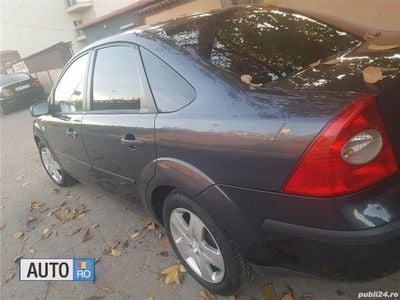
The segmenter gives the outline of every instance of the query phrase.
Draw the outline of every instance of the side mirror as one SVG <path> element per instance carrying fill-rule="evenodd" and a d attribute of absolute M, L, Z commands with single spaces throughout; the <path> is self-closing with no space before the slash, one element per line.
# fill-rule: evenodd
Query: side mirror
<path fill-rule="evenodd" d="M 30 112 L 33 117 L 38 117 L 49 113 L 50 109 L 49 103 L 46 101 L 42 101 L 44 102 L 39 102 L 32 105 L 30 109 Z"/>

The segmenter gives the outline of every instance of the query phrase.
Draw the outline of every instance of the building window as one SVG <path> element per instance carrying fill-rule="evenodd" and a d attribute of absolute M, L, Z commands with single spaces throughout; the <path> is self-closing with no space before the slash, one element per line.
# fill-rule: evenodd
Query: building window
<path fill-rule="evenodd" d="M 82 30 L 76 28 L 82 25 L 83 24 L 82 20 L 74 20 L 73 22 L 75 29 L 75 36 L 78 37 L 83 36 L 84 34 Z"/>

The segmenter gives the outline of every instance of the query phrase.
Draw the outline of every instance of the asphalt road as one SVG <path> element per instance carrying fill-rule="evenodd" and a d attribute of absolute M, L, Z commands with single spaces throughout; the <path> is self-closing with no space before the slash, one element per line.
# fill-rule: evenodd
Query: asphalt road
<path fill-rule="evenodd" d="M 68 188 L 57 188 L 41 167 L 40 160 L 32 136 L 32 120 L 27 109 L 2 117 L 1 122 L 1 195 L 0 226 L 6 225 L 0 232 L 1 245 L 1 299 L 144 299 L 151 296 L 155 299 L 198 299 L 202 288 L 188 274 L 184 274 L 182 285 L 165 285 L 160 272 L 170 266 L 176 264 L 177 260 L 172 250 L 165 241 L 165 236 L 159 237 L 161 230 L 147 230 L 146 225 L 147 219 L 142 215 L 126 207 L 114 197 L 97 188 L 81 184 Z M 267 276 L 259 276 L 238 295 L 238 299 L 264 299 L 262 295 L 263 286 L 268 283 L 272 283 L 279 299 L 287 288 L 293 289 L 294 299 L 303 299 L 305 294 L 310 294 L 315 299 L 357 299 L 358 292 L 376 291 L 400 292 L 400 272 L 382 279 L 361 283 L 347 283 L 318 279 L 312 279 L 299 275 L 272 272 Z M 96 279 L 95 283 L 75 282 L 21 282 L 18 278 L 18 264 L 13 260 L 21 255 L 25 257 L 50 258 L 95 257 L 100 259 L 96 265 Z M 63 223 L 55 217 L 62 215 L 65 208 L 70 208 L 72 215 L 74 207 L 77 211 L 90 210 L 79 217 Z M 121 251 L 121 256 L 105 255 L 103 250 L 119 240 L 120 244 L 115 248 Z M 90 230 L 91 238 L 83 243 L 83 237 L 87 229 L 96 223 L 100 226 Z M 29 204 L 34 201 L 45 204 L 29 211 Z M 43 238 L 42 233 L 47 228 L 53 233 L 47 238 Z M 142 233 L 134 239 L 129 238 L 136 229 Z M 23 232 L 23 236 L 19 239 L 14 236 L 17 232 Z M 60 209 L 50 216 L 51 211 Z M 218 295 L 217 299 L 226 299 Z"/>

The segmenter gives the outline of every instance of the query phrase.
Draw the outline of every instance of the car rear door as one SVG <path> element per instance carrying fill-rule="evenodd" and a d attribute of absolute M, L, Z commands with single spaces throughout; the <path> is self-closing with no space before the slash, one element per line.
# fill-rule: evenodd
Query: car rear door
<path fill-rule="evenodd" d="M 90 53 L 84 53 L 75 59 L 65 68 L 63 73 L 54 88 L 49 100 L 51 104 L 51 114 L 39 117 L 44 127 L 44 131 L 48 145 L 53 152 L 63 169 L 81 181 L 93 182 L 95 178 L 91 170 L 91 165 L 84 146 L 81 131 L 81 124 L 83 115 L 86 108 L 86 83 L 87 73 L 90 57 Z"/>
<path fill-rule="evenodd" d="M 85 115 L 82 122 L 82 130 L 85 143 L 95 173 L 104 189 L 127 200 L 138 209 L 142 209 L 142 203 L 140 197 L 139 183 L 143 171 L 156 157 L 154 141 L 154 122 L 156 114 L 156 109 L 146 80 L 137 45 L 120 43 L 109 45 L 96 49 L 92 63 L 90 109 Z M 156 170 L 152 166 L 146 173 L 151 176 Z"/>

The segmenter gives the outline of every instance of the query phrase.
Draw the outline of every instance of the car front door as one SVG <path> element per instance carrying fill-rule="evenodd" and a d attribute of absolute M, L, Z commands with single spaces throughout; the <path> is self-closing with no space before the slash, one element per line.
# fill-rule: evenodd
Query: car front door
<path fill-rule="evenodd" d="M 56 84 L 50 97 L 51 111 L 49 115 L 42 116 L 41 118 L 48 145 L 56 157 L 62 168 L 70 174 L 79 180 L 89 182 L 94 182 L 95 180 L 83 141 L 81 131 L 81 124 L 85 109 L 86 93 L 87 73 L 90 57 L 90 53 L 85 53 L 75 59 L 69 64 Z"/>
<path fill-rule="evenodd" d="M 143 171 L 156 157 L 154 141 L 154 121 L 156 114 L 156 109 L 146 79 L 140 57 L 138 47 L 132 44 L 115 44 L 96 49 L 93 59 L 91 77 L 91 93 L 90 110 L 85 115 L 82 122 L 82 134 L 95 172 L 104 189 L 127 200 L 139 210 L 143 209 L 140 197 L 139 183 Z M 146 169 L 147 173 L 155 173 L 155 168 Z"/>

